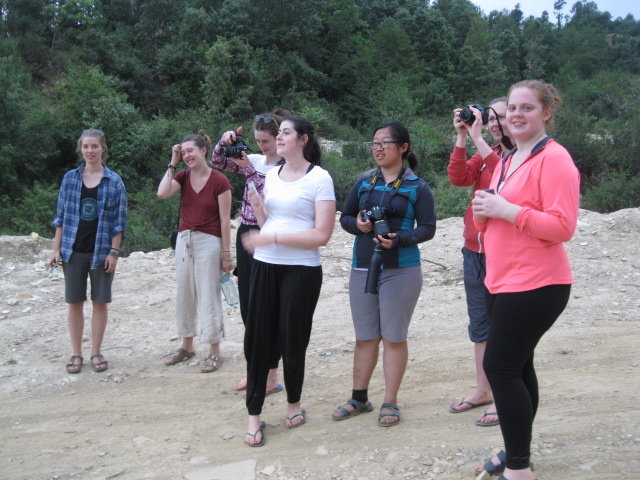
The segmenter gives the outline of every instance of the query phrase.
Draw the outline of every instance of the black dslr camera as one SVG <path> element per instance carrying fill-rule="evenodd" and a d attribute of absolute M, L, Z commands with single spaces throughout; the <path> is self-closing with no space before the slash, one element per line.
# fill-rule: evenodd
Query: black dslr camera
<path fill-rule="evenodd" d="M 371 258 L 365 286 L 365 293 L 374 295 L 378 295 L 383 255 L 383 249 L 381 243 L 376 243 L 374 247 L 374 251 Z M 378 235 L 388 239 L 388 235 L 391 231 L 388 224 L 386 216 L 390 209 L 378 206 L 374 206 L 369 210 L 362 210 L 361 215 L 362 219 L 373 223 L 374 234 L 376 238 Z"/>
<path fill-rule="evenodd" d="M 243 138 L 240 134 L 236 134 L 236 141 L 232 145 L 228 145 L 222 146 L 221 151 L 221 156 L 228 158 L 233 158 L 242 159 L 242 153 L 249 149 L 247 145 L 243 142 Z"/>
<path fill-rule="evenodd" d="M 374 236 L 382 235 L 386 239 L 390 231 L 386 216 L 389 210 L 387 207 L 374 206 L 369 210 L 362 210 L 361 215 L 364 222 L 372 222 L 374 230 Z"/>
<path fill-rule="evenodd" d="M 488 123 L 489 112 L 482 107 L 481 105 L 477 104 L 472 104 L 460 111 L 459 116 L 460 120 L 468 125 L 472 125 L 475 120 L 475 114 L 471 111 L 471 107 L 476 108 L 481 114 L 482 124 L 485 125 Z"/>

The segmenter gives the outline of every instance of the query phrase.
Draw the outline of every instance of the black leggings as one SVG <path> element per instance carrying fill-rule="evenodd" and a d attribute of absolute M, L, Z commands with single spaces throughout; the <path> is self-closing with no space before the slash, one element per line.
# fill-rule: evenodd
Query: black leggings
<path fill-rule="evenodd" d="M 530 446 L 532 435 L 532 425 L 537 411 L 539 398 L 537 377 L 534 367 L 534 349 L 543 335 L 553 324 L 567 305 L 570 293 L 571 285 L 551 285 L 530 291 L 513 293 L 502 293 L 489 296 L 490 326 L 483 365 L 493 393 L 505 446 L 507 468 L 517 470 L 528 468 L 530 460 Z"/>
<path fill-rule="evenodd" d="M 244 342 L 244 351 L 247 364 L 247 389 L 246 404 L 250 415 L 259 415 L 262 411 L 270 362 L 276 354 L 282 353 L 284 379 L 288 403 L 296 403 L 300 401 L 304 377 L 306 350 L 310 340 L 314 312 L 318 301 L 322 283 L 322 266 L 315 267 L 296 265 L 285 265 L 271 264 L 255 260 L 252 267 L 249 308 L 246 324 Z"/>

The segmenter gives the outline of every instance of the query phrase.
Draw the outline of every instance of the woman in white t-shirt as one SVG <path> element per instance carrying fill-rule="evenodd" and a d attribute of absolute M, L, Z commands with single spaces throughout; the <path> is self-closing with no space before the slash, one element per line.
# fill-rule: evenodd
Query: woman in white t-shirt
<path fill-rule="evenodd" d="M 286 428 L 296 428 L 306 423 L 306 411 L 301 408 L 300 398 L 304 379 L 305 356 L 310 337 L 313 317 L 322 282 L 319 247 L 328 244 L 335 222 L 335 197 L 332 179 L 321 167 L 321 150 L 312 124 L 306 118 L 291 116 L 283 119 L 276 139 L 277 153 L 285 159 L 285 164 L 267 172 L 263 196 L 251 194 L 251 200 L 261 230 L 250 230 L 243 238 L 244 247 L 255 255 L 251 274 L 250 295 L 244 342 L 244 350 L 247 363 L 247 391 L 246 400 L 249 418 L 245 443 L 252 447 L 261 446 L 265 443 L 265 423 L 260 420 L 264 399 L 270 359 L 275 349 L 281 351 L 288 406 L 285 424 Z"/>

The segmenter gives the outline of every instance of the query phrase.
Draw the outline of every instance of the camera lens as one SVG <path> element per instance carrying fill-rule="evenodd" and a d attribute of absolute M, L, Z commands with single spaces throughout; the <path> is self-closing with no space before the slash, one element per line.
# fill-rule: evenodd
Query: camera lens
<path fill-rule="evenodd" d="M 465 108 L 459 113 L 459 117 L 461 121 L 469 125 L 473 124 L 475 120 L 475 117 L 470 109 L 471 108 Z"/>

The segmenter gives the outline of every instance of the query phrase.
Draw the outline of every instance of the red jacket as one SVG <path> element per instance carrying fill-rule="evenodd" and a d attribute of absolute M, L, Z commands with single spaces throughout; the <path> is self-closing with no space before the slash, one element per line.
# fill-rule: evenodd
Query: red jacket
<path fill-rule="evenodd" d="M 500 164 L 502 151 L 500 145 L 496 145 L 491 147 L 494 153 L 490 154 L 487 158 L 483 160 L 480 154 L 476 153 L 472 158 L 467 161 L 466 152 L 466 148 L 454 147 L 454 150 L 450 157 L 450 163 L 447 170 L 449 179 L 452 185 L 464 187 L 474 185 L 473 192 L 479 189 L 488 189 L 495 167 Z M 476 252 L 480 252 L 479 232 L 473 221 L 473 216 L 470 203 L 464 214 L 464 230 L 463 235 L 465 239 L 465 247 L 470 250 Z"/>
<path fill-rule="evenodd" d="M 516 217 L 514 224 L 500 218 L 489 218 L 486 223 L 475 223 L 479 230 L 485 232 L 484 242 L 487 269 L 485 284 L 492 294 L 528 291 L 549 285 L 573 283 L 571 268 L 563 243 L 571 239 L 576 229 L 578 216 L 580 175 L 570 155 L 564 147 L 549 138 L 540 142 L 520 167 L 514 171 L 499 191 L 497 187 L 502 168 L 496 168 L 490 187 L 507 200 L 522 207 Z M 506 176 L 512 158 L 508 158 L 504 170 Z"/>

